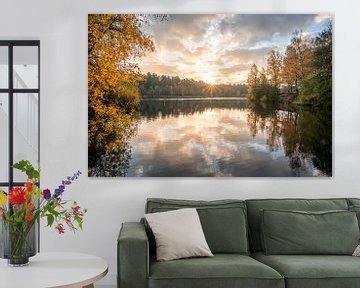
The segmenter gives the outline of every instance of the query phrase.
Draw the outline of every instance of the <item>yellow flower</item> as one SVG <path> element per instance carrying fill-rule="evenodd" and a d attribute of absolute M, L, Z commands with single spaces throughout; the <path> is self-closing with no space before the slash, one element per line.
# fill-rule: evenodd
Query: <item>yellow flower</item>
<path fill-rule="evenodd" d="M 3 206 L 7 204 L 7 197 L 5 193 L 0 189 L 0 206 Z"/>

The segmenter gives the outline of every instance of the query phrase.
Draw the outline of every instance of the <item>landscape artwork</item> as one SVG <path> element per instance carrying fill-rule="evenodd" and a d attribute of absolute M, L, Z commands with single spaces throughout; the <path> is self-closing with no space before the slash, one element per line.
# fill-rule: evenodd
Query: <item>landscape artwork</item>
<path fill-rule="evenodd" d="M 332 145 L 332 37 L 333 21 L 331 15 L 325 14 L 88 14 L 88 176 L 93 177 L 332 177 L 333 170 Z"/>

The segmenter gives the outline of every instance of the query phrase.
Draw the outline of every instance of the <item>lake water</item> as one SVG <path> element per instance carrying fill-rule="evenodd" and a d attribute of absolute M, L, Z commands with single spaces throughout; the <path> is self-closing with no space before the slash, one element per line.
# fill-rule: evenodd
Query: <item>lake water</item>
<path fill-rule="evenodd" d="M 185 99 L 146 99 L 142 101 L 135 135 L 128 139 L 128 149 L 119 157 L 106 156 L 102 161 L 115 161 L 127 163 L 112 163 L 113 171 L 107 176 L 154 176 L 167 177 L 182 176 L 186 177 L 213 176 L 271 177 L 332 176 L 332 136 L 331 113 L 295 108 L 280 108 L 268 107 L 262 104 L 248 105 L 245 100 L 233 98 L 227 99 L 220 98 L 214 99 L 187 98 Z"/>

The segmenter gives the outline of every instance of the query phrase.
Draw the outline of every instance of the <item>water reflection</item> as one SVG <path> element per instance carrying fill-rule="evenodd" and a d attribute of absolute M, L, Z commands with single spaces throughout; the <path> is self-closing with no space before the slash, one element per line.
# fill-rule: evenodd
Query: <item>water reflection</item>
<path fill-rule="evenodd" d="M 308 176 L 332 176 L 331 112 L 317 111 L 311 111 L 294 107 L 269 107 L 262 105 L 248 105 L 245 100 L 237 99 L 228 100 L 221 99 L 215 100 L 186 99 L 182 100 L 142 100 L 136 134 L 127 137 L 128 149 L 115 153 L 108 151 L 100 153 L 102 157 L 103 167 L 110 167 L 111 175 L 100 174 L 102 167 L 94 167 L 93 176 L 221 176 L 271 177 Z"/>
<path fill-rule="evenodd" d="M 111 141 L 107 147 L 89 147 L 88 156 L 88 176 L 107 177 L 114 177 L 125 176 L 130 166 L 131 152 L 130 140 L 135 134 L 137 130 L 138 122 L 134 119 L 130 125 L 124 125 L 118 128 L 121 130 L 117 132 L 121 135 L 121 139 L 111 139 Z"/>
<path fill-rule="evenodd" d="M 251 134 L 255 137 L 259 131 L 267 134 L 267 142 L 269 150 L 272 151 L 279 149 L 283 149 L 289 161 L 289 165 L 294 176 L 303 176 L 302 171 L 306 170 L 310 160 L 312 166 L 314 176 L 332 176 L 332 122 L 331 111 L 327 110 L 310 110 L 305 108 L 291 107 L 282 108 L 276 110 L 274 107 L 268 107 L 258 104 L 249 106 L 248 123 Z"/>
<path fill-rule="evenodd" d="M 246 101 L 240 98 L 234 99 L 213 98 L 206 99 L 192 98 L 187 99 L 183 97 L 181 100 L 171 99 L 161 99 L 156 100 L 150 99 L 141 101 L 140 112 L 142 118 L 151 119 L 156 119 L 171 116 L 188 115 L 192 115 L 195 113 L 200 113 L 208 109 L 224 109 L 235 110 L 242 109 L 242 110 L 246 108 Z"/>
<path fill-rule="evenodd" d="M 244 100 L 188 100 L 182 101 L 156 100 L 143 101 L 141 108 L 142 121 L 136 137 L 131 140 L 133 152 L 127 176 L 307 176 L 331 176 L 332 170 L 331 147 L 331 114 L 320 111 L 308 111 L 304 109 L 267 107 L 263 105 L 247 105 Z"/>

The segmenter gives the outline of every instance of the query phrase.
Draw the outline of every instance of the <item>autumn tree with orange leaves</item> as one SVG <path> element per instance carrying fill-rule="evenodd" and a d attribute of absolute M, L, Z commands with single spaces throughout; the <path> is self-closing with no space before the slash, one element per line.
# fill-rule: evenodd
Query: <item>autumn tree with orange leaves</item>
<path fill-rule="evenodd" d="M 102 148 L 111 148 L 115 146 L 121 146 L 132 124 L 135 112 L 139 104 L 140 98 L 138 87 L 138 82 L 141 78 L 139 67 L 134 60 L 145 55 L 146 53 L 154 50 L 154 44 L 150 37 L 143 32 L 142 28 L 148 21 L 145 15 L 133 14 L 93 14 L 88 16 L 88 113 L 89 135 L 89 147 L 93 149 Z"/>
<path fill-rule="evenodd" d="M 326 28 L 315 37 L 309 37 L 300 31 L 295 31 L 290 44 L 286 46 L 284 56 L 278 51 L 273 50 L 268 53 L 267 61 L 268 81 L 272 87 L 261 84 L 259 80 L 259 69 L 254 63 L 249 70 L 247 81 L 248 91 L 247 99 L 252 101 L 277 102 L 289 103 L 289 101 L 298 104 L 317 107 L 323 107 L 327 109 L 332 108 L 332 26 L 331 21 Z"/>

